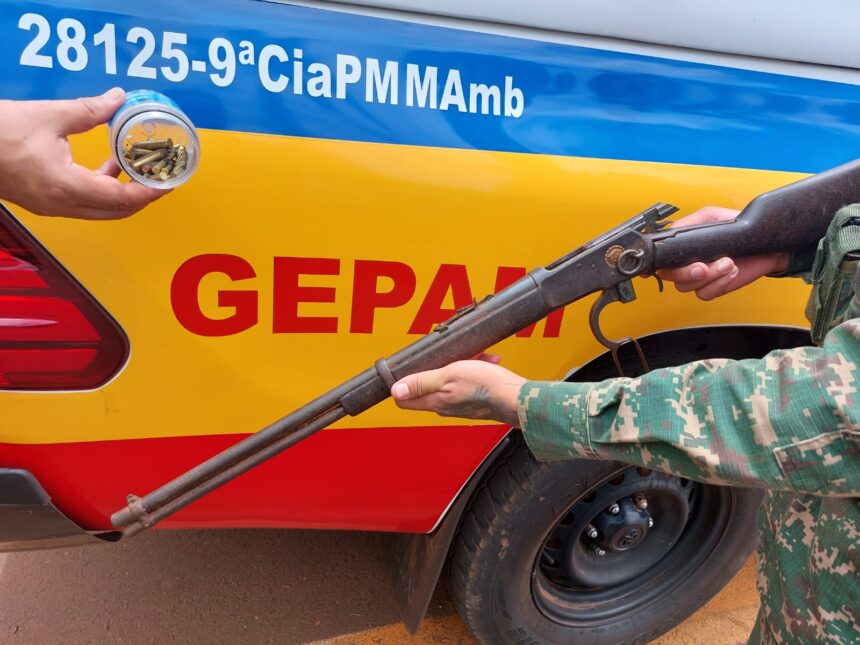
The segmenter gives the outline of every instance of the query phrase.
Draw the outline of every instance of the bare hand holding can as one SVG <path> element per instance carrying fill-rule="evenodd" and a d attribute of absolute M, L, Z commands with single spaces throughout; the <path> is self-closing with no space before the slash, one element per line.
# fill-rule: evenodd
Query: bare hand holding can
<path fill-rule="evenodd" d="M 74 160 L 67 136 L 87 131 L 107 122 L 124 103 L 126 95 L 122 89 L 114 88 L 101 96 L 57 101 L 0 101 L 0 149 L 5 151 L 0 157 L 0 198 L 8 200 L 36 214 L 86 219 L 117 219 L 129 216 L 165 194 L 164 190 L 156 190 L 140 183 L 119 181 L 120 166 L 115 158 L 108 159 L 96 171 L 77 164 Z"/>

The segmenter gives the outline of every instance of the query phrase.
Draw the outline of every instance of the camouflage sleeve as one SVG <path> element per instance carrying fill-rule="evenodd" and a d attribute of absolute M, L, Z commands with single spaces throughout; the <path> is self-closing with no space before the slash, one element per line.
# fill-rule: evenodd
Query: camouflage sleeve
<path fill-rule="evenodd" d="M 654 371 L 637 379 L 617 378 L 595 384 L 527 382 L 519 392 L 518 413 L 527 443 L 538 459 L 589 458 L 613 459 L 666 471 L 696 480 L 719 484 L 736 484 L 824 495 L 860 496 L 860 317 L 839 325 L 826 336 L 823 346 L 774 351 L 763 358 L 739 361 L 707 360 Z"/>

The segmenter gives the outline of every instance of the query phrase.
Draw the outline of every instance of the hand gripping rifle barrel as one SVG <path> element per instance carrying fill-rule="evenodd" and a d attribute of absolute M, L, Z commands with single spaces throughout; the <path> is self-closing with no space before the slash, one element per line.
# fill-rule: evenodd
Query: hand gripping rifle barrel
<path fill-rule="evenodd" d="M 356 416 L 387 398 L 394 381 L 413 373 L 438 368 L 473 356 L 547 316 L 551 312 L 594 292 L 616 293 L 635 276 L 696 261 L 710 261 L 724 256 L 743 257 L 778 252 L 798 252 L 814 248 L 838 208 L 860 200 L 860 159 L 759 196 L 748 205 L 735 221 L 689 228 L 661 230 L 662 220 L 678 209 L 662 202 L 552 263 L 534 270 L 504 290 L 468 305 L 425 336 L 260 431 L 244 439 L 142 498 L 129 494 L 127 506 L 112 515 L 111 523 L 129 537 L 150 527 L 218 487 L 348 415 Z"/>

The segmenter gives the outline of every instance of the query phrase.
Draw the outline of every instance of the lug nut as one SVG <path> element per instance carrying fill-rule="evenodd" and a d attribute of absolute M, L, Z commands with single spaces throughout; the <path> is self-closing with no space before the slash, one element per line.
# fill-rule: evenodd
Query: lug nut
<path fill-rule="evenodd" d="M 639 495 L 634 498 L 634 502 L 636 506 L 640 510 L 645 510 L 648 506 L 648 501 L 643 495 Z"/>
<path fill-rule="evenodd" d="M 594 545 L 593 549 L 596 554 L 600 557 L 604 557 L 606 555 L 606 551 L 602 548 L 597 545 Z"/>
<path fill-rule="evenodd" d="M 613 503 L 608 509 L 608 510 L 611 515 L 615 515 L 619 514 L 620 510 L 620 506 L 616 503 Z"/>
<path fill-rule="evenodd" d="M 649 517 L 648 522 L 649 529 L 650 528 L 654 526 L 654 522 L 653 518 Z"/>
<path fill-rule="evenodd" d="M 586 532 L 589 538 L 594 539 L 598 538 L 598 532 L 596 528 L 592 525 L 588 525 Z"/>

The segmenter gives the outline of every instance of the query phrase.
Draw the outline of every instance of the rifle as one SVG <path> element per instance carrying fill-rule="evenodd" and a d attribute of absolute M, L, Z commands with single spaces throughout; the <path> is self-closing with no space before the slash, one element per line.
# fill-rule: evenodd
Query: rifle
<path fill-rule="evenodd" d="M 665 219 L 678 208 L 661 202 L 546 266 L 535 269 L 509 287 L 461 309 L 427 335 L 291 413 L 199 465 L 142 498 L 129 494 L 126 507 L 113 514 L 110 522 L 127 537 L 135 535 L 252 468 L 348 415 L 356 416 L 387 398 L 395 381 L 415 372 L 438 368 L 458 360 L 467 359 L 549 315 L 553 311 L 593 293 L 602 292 L 592 307 L 589 322 L 594 335 L 611 351 L 619 372 L 618 348 L 632 342 L 646 370 L 647 364 L 636 340 L 609 341 L 599 330 L 599 314 L 611 302 L 629 303 L 636 298 L 631 278 L 699 261 L 708 262 L 726 256 L 737 258 L 781 252 L 794 253 L 813 249 L 825 233 L 832 218 L 841 207 L 860 200 L 860 159 L 757 196 L 748 204 L 734 221 L 691 227 L 667 229 Z"/>

